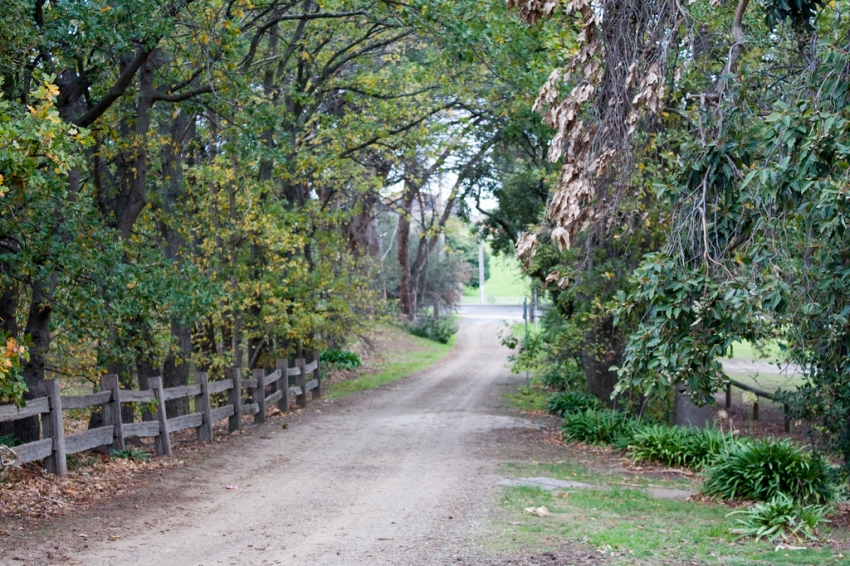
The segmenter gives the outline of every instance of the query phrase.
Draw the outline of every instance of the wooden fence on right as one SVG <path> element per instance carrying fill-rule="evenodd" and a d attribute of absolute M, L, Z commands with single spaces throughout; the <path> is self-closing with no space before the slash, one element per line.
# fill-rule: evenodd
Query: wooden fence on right
<path fill-rule="evenodd" d="M 40 416 L 42 434 L 40 440 L 13 447 L 20 464 L 44 459 L 47 471 L 59 475 L 67 474 L 66 457 L 71 454 L 102 447 L 112 450 L 124 449 L 126 440 L 134 437 L 155 439 L 156 454 L 171 455 L 171 434 L 183 430 L 195 428 L 198 441 L 211 441 L 213 437 L 213 424 L 227 418 L 229 433 L 241 428 L 243 415 L 253 415 L 256 423 L 264 422 L 267 410 L 275 405 L 281 412 L 288 412 L 293 399 L 299 408 L 308 406 L 308 393 L 312 399 L 321 398 L 321 379 L 318 356 L 314 355 L 308 364 L 304 358 L 296 358 L 291 365 L 287 360 L 278 360 L 274 371 L 268 373 L 263 369 L 254 369 L 251 378 L 244 380 L 238 367 L 227 370 L 225 380 L 211 381 L 206 373 L 196 373 L 193 385 L 163 388 L 162 377 L 149 378 L 147 390 L 120 389 L 118 375 L 103 375 L 100 381 L 101 391 L 93 394 L 72 396 L 61 395 L 58 379 L 46 380 L 40 383 L 40 397 L 28 401 L 24 407 L 0 404 L 0 422 L 14 421 L 34 416 Z M 101 407 L 103 426 L 65 436 L 63 410 Z M 122 422 L 121 403 L 139 403 L 155 407 L 153 420 L 138 422 Z M 194 398 L 194 413 L 167 419 L 165 401 L 182 398 Z M 226 402 L 213 407 L 213 395 L 226 393 Z"/>
<path fill-rule="evenodd" d="M 777 400 L 775 396 L 768 392 L 729 378 L 726 388 L 725 407 L 730 409 L 732 401 L 732 386 L 736 387 L 745 391 L 748 391 L 756 395 L 756 400 L 753 406 L 753 420 L 759 421 L 759 404 L 758 399 L 763 398 L 775 401 Z M 783 404 L 784 418 L 784 428 L 785 432 L 790 433 L 794 431 L 794 423 L 791 414 L 790 408 L 787 404 Z"/>

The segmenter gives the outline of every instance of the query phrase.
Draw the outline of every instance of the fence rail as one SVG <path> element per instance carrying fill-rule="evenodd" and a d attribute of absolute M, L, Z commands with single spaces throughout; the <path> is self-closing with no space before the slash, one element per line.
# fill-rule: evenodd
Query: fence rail
<path fill-rule="evenodd" d="M 149 378 L 146 390 L 121 390 L 118 375 L 103 375 L 100 381 L 101 391 L 93 394 L 70 396 L 61 395 L 57 379 L 46 380 L 40 383 L 38 398 L 28 400 L 25 406 L 0 405 L 0 422 L 15 421 L 34 416 L 41 417 L 42 439 L 13 448 L 20 464 L 44 459 L 46 471 L 59 475 L 67 474 L 67 455 L 96 448 L 123 449 L 128 438 L 155 438 L 156 454 L 171 455 L 171 433 L 195 428 L 198 441 L 211 441 L 213 437 L 213 423 L 228 418 L 228 432 L 241 429 L 243 415 L 253 415 L 256 423 L 265 422 L 267 409 L 275 406 L 286 414 L 293 399 L 298 407 L 306 407 L 311 399 L 321 398 L 321 379 L 318 356 L 314 354 L 308 364 L 304 358 L 277 361 L 275 371 L 268 373 L 263 369 L 254 369 L 250 379 L 243 379 L 239 368 L 228 369 L 224 380 L 211 381 L 206 373 L 195 373 L 195 384 L 164 389 L 161 377 Z M 63 410 L 101 408 L 103 426 L 64 436 Z M 122 422 L 121 403 L 154 404 L 153 420 L 138 422 Z M 165 407 L 166 400 L 193 398 L 195 413 L 168 418 Z M 227 404 L 213 407 L 210 400 L 213 394 L 227 392 Z"/>
<path fill-rule="evenodd" d="M 756 395 L 756 400 L 753 405 L 753 420 L 759 421 L 759 407 L 758 398 L 765 398 L 773 401 L 777 401 L 775 395 L 761 389 L 751 386 L 730 378 L 727 382 L 725 404 L 726 408 L 730 408 L 732 401 L 732 388 L 733 386 Z M 787 404 L 783 404 L 784 418 L 784 428 L 785 432 L 790 433 L 794 431 L 794 424 L 790 408 Z"/>

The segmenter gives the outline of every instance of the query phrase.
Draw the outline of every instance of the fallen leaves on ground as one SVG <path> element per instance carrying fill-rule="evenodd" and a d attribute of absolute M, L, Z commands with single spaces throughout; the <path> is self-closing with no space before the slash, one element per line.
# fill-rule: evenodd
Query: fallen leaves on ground
<path fill-rule="evenodd" d="M 36 465 L 28 465 L 8 470 L 6 482 L 0 485 L 0 518 L 24 517 L 45 519 L 64 514 L 73 509 L 88 506 L 97 501 L 114 496 L 135 488 L 145 473 L 173 466 L 179 463 L 171 459 L 159 459 L 147 462 L 119 459 L 111 460 L 107 455 L 98 455 L 92 464 L 69 472 L 67 476 L 61 477 L 45 473 L 44 469 Z"/>
<path fill-rule="evenodd" d="M 531 507 L 523 509 L 527 513 L 535 515 L 542 517 L 546 517 L 551 514 L 547 507 L 543 506 L 538 507 Z"/>

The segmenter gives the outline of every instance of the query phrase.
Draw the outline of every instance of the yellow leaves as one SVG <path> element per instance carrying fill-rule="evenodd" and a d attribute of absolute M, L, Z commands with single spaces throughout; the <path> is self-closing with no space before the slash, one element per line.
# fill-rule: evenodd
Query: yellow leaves
<path fill-rule="evenodd" d="M 101 13 L 106 13 L 113 9 L 112 8 L 112 7 L 108 5 L 105 6 L 100 9 Z"/>
<path fill-rule="evenodd" d="M 137 287 L 138 283 L 137 281 L 132 281 L 134 282 L 129 283 L 126 285 L 127 289 L 131 290 Z"/>

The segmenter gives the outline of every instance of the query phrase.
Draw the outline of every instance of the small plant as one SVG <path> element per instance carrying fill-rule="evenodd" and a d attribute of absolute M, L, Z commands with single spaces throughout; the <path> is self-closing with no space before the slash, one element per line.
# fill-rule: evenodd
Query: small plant
<path fill-rule="evenodd" d="M 458 330 L 458 324 L 455 317 L 448 316 L 442 318 L 436 319 L 428 317 L 422 317 L 413 325 L 408 326 L 408 330 L 411 334 L 425 338 L 445 344 L 448 343 L 451 338 Z"/>
<path fill-rule="evenodd" d="M 22 443 L 13 435 L 0 435 L 0 445 L 3 445 L 7 447 L 14 447 L 19 445 Z"/>
<path fill-rule="evenodd" d="M 629 444 L 639 423 L 623 413 L 606 409 L 598 410 L 590 409 L 585 411 L 565 415 L 562 430 L 565 440 L 573 442 L 583 442 L 593 445 L 600 445 L 615 444 L 620 446 Z"/>
<path fill-rule="evenodd" d="M 700 429 L 692 427 L 684 427 L 661 425 L 643 425 L 636 430 L 628 449 L 632 457 L 637 461 L 655 461 L 670 466 L 684 467 L 696 470 L 702 469 L 715 460 L 727 444 L 735 441 L 732 435 L 725 435 L 722 431 L 715 428 Z"/>
<path fill-rule="evenodd" d="M 326 349 L 320 353 L 320 361 L 324 364 L 328 364 L 340 369 L 353 370 L 363 365 L 360 358 L 356 353 L 338 349 Z"/>
<path fill-rule="evenodd" d="M 785 494 L 775 495 L 769 502 L 756 503 L 753 507 L 743 510 L 733 512 L 728 515 L 744 514 L 743 518 L 737 519 L 736 523 L 742 527 L 731 531 L 741 537 L 754 537 L 758 540 L 764 538 L 771 542 L 779 538 L 788 540 L 789 535 L 794 537 L 798 541 L 807 540 L 812 541 L 817 540 L 816 528 L 823 522 L 830 522 L 823 517 L 831 510 L 830 505 L 801 505 Z"/>
<path fill-rule="evenodd" d="M 113 450 L 111 454 L 114 459 L 125 459 L 135 461 L 145 462 L 150 460 L 150 455 L 143 451 L 130 448 L 119 449 Z"/>
<path fill-rule="evenodd" d="M 567 391 L 553 394 L 548 399 L 546 409 L 548 413 L 563 417 L 569 413 L 583 412 L 590 409 L 596 410 L 600 410 L 604 408 L 602 402 L 596 397 L 589 393 L 578 391 Z"/>
<path fill-rule="evenodd" d="M 763 439 L 759 440 L 740 440 L 731 444 L 719 454 L 718 459 L 706 470 L 703 491 L 708 495 L 730 500 L 738 498 L 760 501 L 769 501 L 780 495 L 787 495 L 797 502 L 805 504 L 828 504 L 836 498 L 836 485 L 835 472 L 827 461 L 820 456 L 812 454 L 788 440 Z"/>

